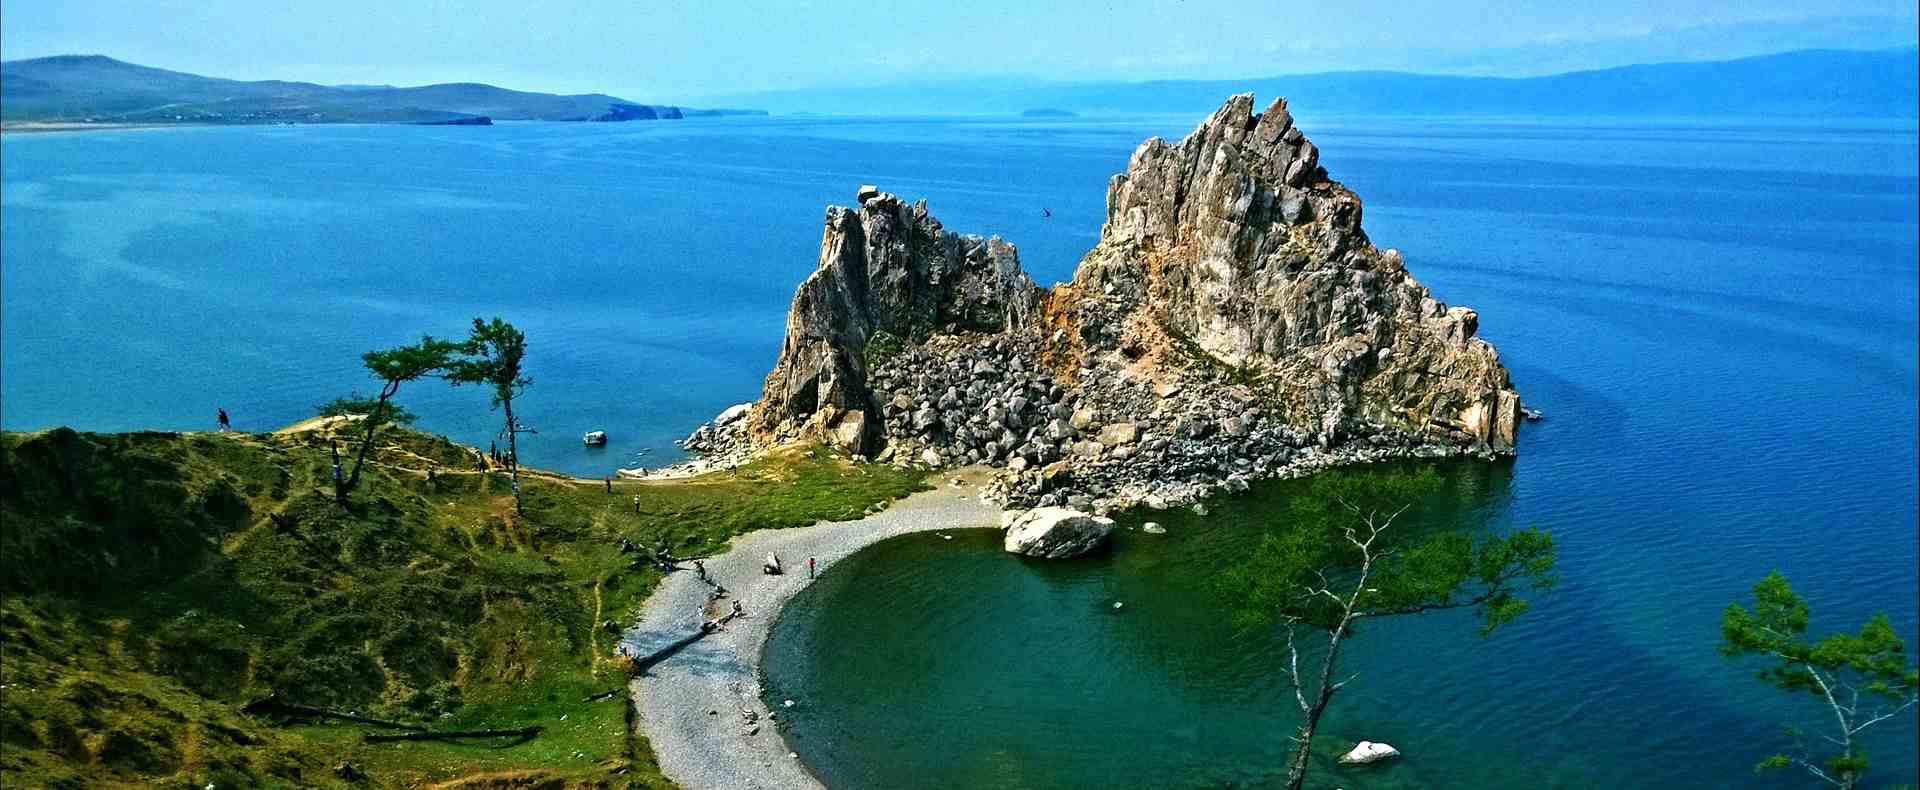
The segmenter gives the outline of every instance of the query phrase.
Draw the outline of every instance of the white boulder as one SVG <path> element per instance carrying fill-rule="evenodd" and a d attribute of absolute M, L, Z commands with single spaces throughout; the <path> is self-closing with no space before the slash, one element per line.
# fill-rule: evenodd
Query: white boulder
<path fill-rule="evenodd" d="M 1007 552 L 1050 559 L 1070 558 L 1086 554 L 1099 548 L 1108 540 L 1115 525 L 1113 520 L 1065 507 L 1041 507 L 1020 514 L 1008 524 L 1003 546 Z"/>
<path fill-rule="evenodd" d="M 1371 763 L 1399 756 L 1398 750 L 1385 743 L 1365 741 L 1361 741 L 1351 750 L 1339 758 L 1340 764 L 1357 765 Z"/>
<path fill-rule="evenodd" d="M 717 427 L 726 426 L 745 416 L 749 411 L 753 404 L 749 402 L 735 405 L 723 410 L 713 419 L 711 424 Z"/>

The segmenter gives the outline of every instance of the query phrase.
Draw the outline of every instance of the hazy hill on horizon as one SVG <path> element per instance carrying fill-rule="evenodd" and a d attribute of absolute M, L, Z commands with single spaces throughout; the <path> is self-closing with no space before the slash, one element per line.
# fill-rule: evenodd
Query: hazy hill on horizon
<path fill-rule="evenodd" d="M 216 123 L 311 122 L 432 122 L 484 116 L 498 120 L 586 121 L 591 120 L 646 120 L 738 111 L 685 110 L 667 105 L 648 105 L 605 94 L 560 95 L 512 90 L 480 83 L 451 83 L 412 87 L 377 85 L 332 86 L 279 80 L 249 81 L 215 78 L 128 63 L 100 55 L 61 55 L 0 63 L 0 121 L 181 122 Z"/>
<path fill-rule="evenodd" d="M 846 114 L 1014 115 L 1039 106 L 1083 114 L 1206 113 L 1228 95 L 1251 91 L 1262 97 L 1285 96 L 1296 106 L 1318 114 L 1633 116 L 1644 117 L 1755 116 L 1913 117 L 1917 108 L 1916 48 L 1887 50 L 1803 50 L 1731 60 L 1643 64 L 1528 78 L 1451 76 L 1388 71 L 1349 71 L 1213 80 L 1055 82 L 1008 77 L 722 94 L 708 100 L 766 108 L 771 111 Z"/>

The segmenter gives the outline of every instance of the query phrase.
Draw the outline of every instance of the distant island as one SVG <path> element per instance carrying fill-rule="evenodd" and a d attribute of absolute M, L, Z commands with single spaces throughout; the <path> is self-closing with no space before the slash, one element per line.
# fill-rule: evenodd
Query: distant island
<path fill-rule="evenodd" d="M 727 115 L 765 115 L 759 110 L 699 109 L 643 104 L 604 94 L 562 95 L 517 91 L 479 83 L 453 83 L 411 87 L 380 85 L 329 86 L 300 82 L 220 79 L 133 64 L 98 55 L 62 55 L 0 63 L 0 120 L 15 128 L 82 128 L 92 125 L 337 123 L 376 123 L 486 125 L 498 120 L 583 121 L 613 122 Z"/>
<path fill-rule="evenodd" d="M 1036 108 L 1026 110 L 1021 113 L 1022 117 L 1031 118 L 1078 118 L 1078 113 L 1066 110 L 1054 108 Z"/>

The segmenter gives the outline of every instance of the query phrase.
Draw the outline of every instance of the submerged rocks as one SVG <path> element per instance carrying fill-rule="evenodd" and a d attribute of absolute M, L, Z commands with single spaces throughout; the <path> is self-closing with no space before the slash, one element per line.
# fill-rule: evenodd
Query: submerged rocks
<path fill-rule="evenodd" d="M 1341 764 L 1367 764 L 1399 756 L 1398 750 L 1387 744 L 1378 742 L 1362 741 L 1338 759 Z"/>
<path fill-rule="evenodd" d="M 1003 546 L 1007 552 L 1050 559 L 1077 557 L 1101 548 L 1109 538 L 1115 523 L 1110 519 L 1063 507 L 1041 507 L 1011 516 L 1002 515 L 1007 528 Z"/>

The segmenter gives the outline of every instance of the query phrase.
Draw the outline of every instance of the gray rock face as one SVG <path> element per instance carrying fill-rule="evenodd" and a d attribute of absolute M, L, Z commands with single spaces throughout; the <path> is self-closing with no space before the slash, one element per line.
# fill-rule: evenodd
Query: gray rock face
<path fill-rule="evenodd" d="M 1004 549 L 1011 553 L 1053 559 L 1081 556 L 1102 547 L 1109 538 L 1115 523 L 1110 519 L 1063 507 L 1039 507 L 1011 518 L 1004 541 Z"/>
<path fill-rule="evenodd" d="M 919 342 L 934 334 L 1007 332 L 1024 328 L 1036 310 L 1042 293 L 1021 269 L 1014 246 L 998 239 L 950 234 L 927 211 L 924 200 L 909 206 L 887 192 L 862 196 L 860 208 L 830 207 L 827 212 L 818 268 L 798 289 L 788 314 L 786 336 L 780 357 L 748 419 L 748 432 L 761 446 L 803 438 L 841 441 L 830 429 L 849 410 L 879 412 L 867 384 L 867 343 L 884 332 L 899 342 Z"/>
<path fill-rule="evenodd" d="M 1236 369 L 1253 369 L 1285 382 L 1273 404 L 1288 421 L 1338 434 L 1365 420 L 1417 431 L 1458 432 L 1497 451 L 1513 450 L 1520 403 L 1494 347 L 1477 337 L 1477 313 L 1441 303 L 1407 272 L 1399 252 L 1375 249 L 1361 228 L 1362 201 L 1319 167 L 1318 150 L 1294 128 L 1283 98 L 1256 114 L 1251 93 L 1235 96 L 1178 145 L 1152 138 L 1134 152 L 1126 172 L 1112 178 L 1101 241 L 1082 263 L 1070 288 L 1080 298 L 1063 300 L 1080 330 L 1073 338 L 1088 355 L 1116 350 L 1124 337 L 1153 360 L 1179 367 L 1195 356 Z"/>

